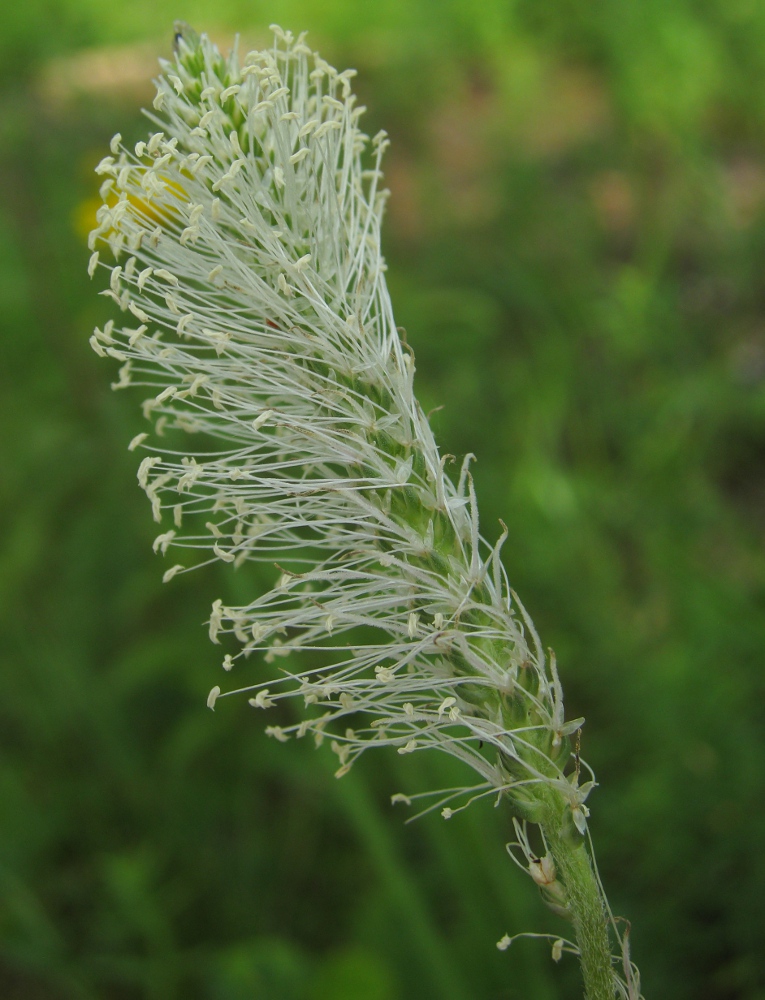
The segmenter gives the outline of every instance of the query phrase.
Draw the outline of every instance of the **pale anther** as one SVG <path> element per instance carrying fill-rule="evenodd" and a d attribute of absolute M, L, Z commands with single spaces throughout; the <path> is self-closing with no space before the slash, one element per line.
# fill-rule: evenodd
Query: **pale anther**
<path fill-rule="evenodd" d="M 273 410 L 269 409 L 266 409 L 257 417 L 252 421 L 252 429 L 257 432 L 273 415 Z"/>
<path fill-rule="evenodd" d="M 159 268 L 154 271 L 155 276 L 175 286 L 179 284 L 178 278 L 171 272 L 164 268 Z"/>
<path fill-rule="evenodd" d="M 139 291 L 143 291 L 147 280 L 151 276 L 153 272 L 153 268 L 149 266 L 142 270 L 138 275 L 136 283 Z"/>

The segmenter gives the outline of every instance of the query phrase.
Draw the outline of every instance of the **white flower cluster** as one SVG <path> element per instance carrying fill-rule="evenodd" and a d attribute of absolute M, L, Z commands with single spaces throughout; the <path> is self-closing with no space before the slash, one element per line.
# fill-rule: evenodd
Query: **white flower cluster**
<path fill-rule="evenodd" d="M 507 531 L 492 548 L 481 538 L 468 455 L 454 483 L 413 392 L 414 360 L 396 330 L 380 250 L 380 222 L 387 192 L 380 187 L 384 132 L 370 141 L 360 130 L 350 71 L 338 72 L 291 35 L 276 28 L 274 48 L 224 59 L 207 39 L 180 28 L 175 61 L 164 64 L 151 117 L 158 131 L 129 150 L 116 135 L 109 155 L 98 165 L 103 203 L 91 241 L 91 275 L 101 263 L 110 273 L 108 294 L 124 317 L 96 330 L 90 342 L 97 353 L 123 363 L 115 387 L 139 386 L 149 393 L 142 407 L 154 435 L 140 434 L 129 445 L 146 453 L 137 473 L 158 521 L 169 521 L 153 546 L 164 554 L 188 549 L 191 557 L 168 568 L 165 579 L 209 561 L 276 563 L 276 585 L 244 607 L 212 606 L 210 639 L 233 633 L 240 651 L 224 656 L 225 670 L 243 668 L 242 658 L 258 653 L 259 679 L 248 666 L 242 690 L 259 709 L 298 695 L 307 706 L 304 721 L 267 728 L 279 740 L 311 733 L 318 744 L 328 735 L 342 775 L 369 745 L 396 747 L 401 755 L 434 745 L 467 762 L 480 776 L 480 785 L 447 793 L 436 804 L 448 818 L 454 797 L 508 792 L 520 814 L 532 820 L 552 785 L 570 805 L 573 824 L 584 833 L 589 780 L 580 786 L 568 739 L 584 720 L 566 722 L 555 664 L 546 658 L 530 622 L 508 586 L 499 553 Z M 173 450 L 174 429 L 196 436 L 195 450 Z M 217 685 L 207 700 L 211 708 L 222 693 Z"/>

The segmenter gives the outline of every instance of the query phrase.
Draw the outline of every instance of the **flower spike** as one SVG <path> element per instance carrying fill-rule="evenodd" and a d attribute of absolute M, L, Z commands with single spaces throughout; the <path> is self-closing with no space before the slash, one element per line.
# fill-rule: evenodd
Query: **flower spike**
<path fill-rule="evenodd" d="M 298 696 L 306 706 L 304 721 L 265 730 L 279 741 L 311 734 L 319 745 L 327 735 L 343 776 L 367 748 L 389 746 L 404 756 L 434 746 L 465 762 L 479 775 L 477 785 L 449 791 L 440 804 L 492 794 L 508 797 L 521 821 L 555 827 L 568 844 L 584 845 L 590 779 L 581 786 L 569 739 L 584 721 L 566 722 L 555 662 L 545 656 L 530 619 L 511 591 L 499 556 L 507 528 L 493 547 L 480 534 L 477 501 L 467 455 L 455 485 L 413 391 L 414 362 L 395 325 L 380 247 L 380 226 L 388 192 L 381 186 L 385 133 L 370 140 L 360 129 L 351 71 L 339 72 L 289 33 L 275 27 L 273 48 L 224 58 L 206 36 L 176 24 L 173 61 L 163 63 L 150 118 L 156 131 L 129 149 L 118 134 L 96 172 L 104 178 L 89 270 L 110 272 L 106 291 L 123 318 L 93 332 L 92 348 L 122 365 L 116 387 L 139 386 L 146 395 L 142 409 L 154 432 L 135 435 L 129 446 L 145 453 L 137 475 L 163 528 L 153 547 L 180 559 L 164 575 L 166 581 L 195 564 L 262 562 L 276 567 L 274 586 L 239 608 L 214 603 L 208 624 L 212 642 L 235 641 L 222 666 L 234 676 L 254 653 L 258 662 L 235 691 L 212 687 L 207 705 L 242 692 L 257 711 Z M 180 431 L 197 445 L 175 451 L 162 436 Z M 565 910 L 565 864 L 554 900 Z M 446 818 L 459 809 L 443 805 Z"/>

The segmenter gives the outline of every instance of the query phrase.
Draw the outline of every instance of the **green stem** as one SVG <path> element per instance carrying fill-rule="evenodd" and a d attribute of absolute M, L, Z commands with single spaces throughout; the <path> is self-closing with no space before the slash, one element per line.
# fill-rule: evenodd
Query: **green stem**
<path fill-rule="evenodd" d="M 566 829 L 564 824 L 557 823 L 543 826 L 549 850 L 555 863 L 557 875 L 564 888 L 567 908 L 570 912 L 580 953 L 580 961 L 585 991 L 585 1000 L 615 1000 L 615 980 L 613 974 L 606 912 L 600 887 L 588 853 L 584 838 Z"/>

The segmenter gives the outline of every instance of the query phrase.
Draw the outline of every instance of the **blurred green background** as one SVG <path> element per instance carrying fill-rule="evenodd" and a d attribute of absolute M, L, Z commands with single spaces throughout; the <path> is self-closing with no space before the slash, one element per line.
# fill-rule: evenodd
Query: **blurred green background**
<path fill-rule="evenodd" d="M 290 2 L 27 0 L 7 5 L 0 17 L 0 439 L 2 694 L 0 701 L 0 996 L 12 1000 L 571 1000 L 580 995 L 575 963 L 552 964 L 546 944 L 522 941 L 503 955 L 494 946 L 505 931 L 565 930 L 503 853 L 511 817 L 485 803 L 445 823 L 437 814 L 408 827 L 388 796 L 453 781 L 443 762 L 378 754 L 337 783 L 329 753 L 269 741 L 243 699 L 204 708 L 220 662 L 203 626 L 212 598 L 261 586 L 255 575 L 203 571 L 161 587 L 162 561 L 150 553 L 155 527 L 125 444 L 142 427 L 136 399 L 109 391 L 110 371 L 87 347 L 92 326 L 109 312 L 85 276 L 85 239 L 98 187 L 92 171 L 113 132 L 141 136 L 157 54 L 169 54 L 172 19 L 182 17 L 228 46 L 235 29 L 251 44 L 266 43 L 271 20 L 300 31 L 336 65 L 355 65 L 370 134 L 384 126 L 392 136 L 386 175 L 392 193 L 385 237 L 394 305 L 417 355 L 419 392 L 445 451 L 473 452 L 485 533 L 496 538 L 500 515 L 511 529 L 504 557 L 513 582 L 560 662 L 571 715 L 588 717 L 582 748 L 603 783 L 591 800 L 599 864 L 615 910 L 633 921 L 633 947 L 649 1000 L 763 1000 L 765 996 L 765 749 L 762 653 L 765 646 L 765 6 L 755 0 L 376 0 L 294 0 Z"/>

